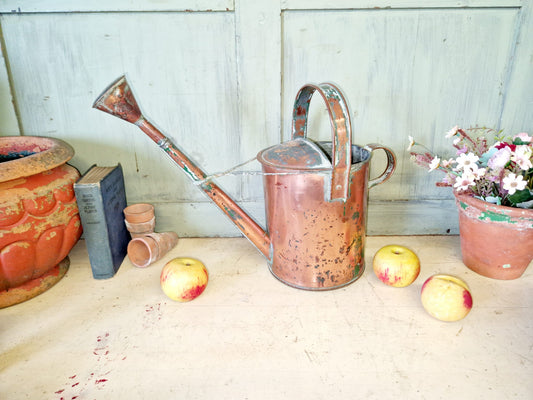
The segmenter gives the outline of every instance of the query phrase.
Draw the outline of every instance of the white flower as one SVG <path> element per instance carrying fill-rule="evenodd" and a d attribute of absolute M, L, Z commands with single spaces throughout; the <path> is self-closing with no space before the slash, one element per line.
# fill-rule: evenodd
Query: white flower
<path fill-rule="evenodd" d="M 474 184 L 474 175 L 468 172 L 464 172 L 461 176 L 457 177 L 454 186 L 459 192 L 462 191 L 467 190 L 469 186 L 473 186 Z"/>
<path fill-rule="evenodd" d="M 429 166 L 429 170 L 428 172 L 434 171 L 436 169 L 440 166 L 440 158 L 438 157 L 434 157 L 430 163 Z"/>
<path fill-rule="evenodd" d="M 414 138 L 413 137 L 409 135 L 408 137 L 409 141 L 409 144 L 407 148 L 407 151 L 410 151 L 413 147 L 415 144 Z"/>
<path fill-rule="evenodd" d="M 456 126 L 454 127 L 446 133 L 446 138 L 450 138 L 456 135 L 460 127 Z"/>
<path fill-rule="evenodd" d="M 533 155 L 533 148 L 528 145 L 518 145 L 514 151 L 511 156 L 511 160 L 515 162 L 522 170 L 526 171 L 533 167 L 531 159 Z"/>
<path fill-rule="evenodd" d="M 508 191 L 509 195 L 513 195 L 517 190 L 524 190 L 527 184 L 527 181 L 524 181 L 522 175 L 517 175 L 513 173 L 510 173 L 510 174 L 503 178 L 503 188 Z"/>
<path fill-rule="evenodd" d="M 514 140 L 518 138 L 523 142 L 530 143 L 533 141 L 533 137 L 529 136 L 527 133 L 523 132 L 514 136 L 513 139 Z"/>
<path fill-rule="evenodd" d="M 468 171 L 473 169 L 475 164 L 476 168 L 477 166 L 476 162 L 480 159 L 475 154 L 471 152 L 467 153 L 467 154 L 463 153 L 456 159 L 457 165 L 456 169 L 458 170 L 463 169 L 464 171 Z"/>
<path fill-rule="evenodd" d="M 489 168 L 497 170 L 505 167 L 506 164 L 510 161 L 511 157 L 511 149 L 508 147 L 502 147 L 504 148 L 498 150 L 488 161 L 487 164 Z"/>
<path fill-rule="evenodd" d="M 453 145 L 457 145 L 461 142 L 462 138 L 463 137 L 458 136 L 460 137 L 455 138 L 453 141 Z"/>
<path fill-rule="evenodd" d="M 476 167 L 474 168 L 470 171 L 474 177 L 475 180 L 480 180 L 478 179 L 483 178 L 486 172 L 486 169 L 484 168 L 478 168 L 476 164 Z"/>

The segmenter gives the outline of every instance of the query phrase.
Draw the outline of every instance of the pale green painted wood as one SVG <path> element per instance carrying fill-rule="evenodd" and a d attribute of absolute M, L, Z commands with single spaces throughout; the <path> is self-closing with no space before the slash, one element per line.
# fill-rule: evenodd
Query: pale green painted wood
<path fill-rule="evenodd" d="M 29 13 L 37 12 L 41 13 L 62 12 L 123 12 L 134 11 L 138 12 L 157 11 L 184 11 L 188 12 L 197 11 L 228 11 L 233 10 L 233 0 L 115 0 L 111 1 L 107 0 L 93 0 L 89 1 L 83 0 L 26 0 L 22 1 L 14 0 L 0 0 L 0 12 L 5 13 Z"/>
<path fill-rule="evenodd" d="M 401 8 L 453 8 L 488 7 L 517 7 L 527 3 L 528 0 L 337 0 L 333 1 L 327 0 L 282 0 L 282 9 L 287 10 L 340 9 L 378 9 Z"/>
<path fill-rule="evenodd" d="M 284 49 L 284 67 L 283 72 L 284 104 L 289 105 L 299 87 L 306 82 L 319 82 L 325 78 L 338 84 L 344 91 L 351 105 L 353 121 L 353 141 L 360 145 L 375 142 L 390 146 L 398 157 L 398 169 L 391 180 L 371 190 L 371 198 L 383 200 L 452 198 L 451 191 L 435 187 L 434 183 L 442 176 L 415 169 L 406 150 L 409 134 L 436 151 L 448 152 L 452 150 L 450 141 L 444 138 L 444 133 L 457 124 L 462 126 L 483 125 L 499 127 L 504 98 L 503 87 L 509 62 L 519 10 L 512 8 L 502 10 L 490 9 L 454 10 L 290 11 L 283 13 Z M 312 120 L 316 127 L 311 136 L 326 140 L 331 136 L 328 122 L 323 113 L 316 112 Z M 291 114 L 284 114 L 284 138 L 290 137 Z M 517 120 L 531 126 L 533 121 L 532 115 L 517 114 Z M 383 168 L 379 161 L 373 171 L 374 175 Z M 508 126 L 510 130 L 522 128 L 517 126 Z"/>
<path fill-rule="evenodd" d="M 8 72 L 7 72 L 5 60 L 2 49 L 0 49 L 0 57 L 1 55 L 0 64 L 0 135 L 4 136 L 13 135 L 19 135 L 20 133 L 12 96 L 9 80 Z"/>
<path fill-rule="evenodd" d="M 208 171 L 229 168 L 239 160 L 238 115 L 234 28 L 233 13 L 148 13 L 70 14 L 50 14 L 4 15 L 2 22 L 24 134 L 53 136 L 65 139 L 75 147 L 76 155 L 71 162 L 83 172 L 93 163 L 105 165 L 121 162 L 124 166 L 129 201 L 204 201 L 204 197 L 153 142 L 135 126 L 91 108 L 92 103 L 103 89 L 125 71 L 147 117 L 153 120 L 175 143 L 179 145 Z M 238 183 L 229 183 L 229 189 L 238 192 Z"/>
<path fill-rule="evenodd" d="M 51 0 L 20 2 L 0 0 L 0 17 L 6 66 L 0 65 L 0 135 L 19 134 L 12 94 L 20 120 L 20 134 L 38 134 L 62 138 L 74 146 L 77 153 L 71 163 L 83 172 L 92 164 L 110 165 L 120 161 L 125 169 L 129 203 L 147 201 L 156 204 L 157 230 L 174 230 L 182 236 L 239 235 L 230 222 L 138 128 L 91 108 L 92 102 L 113 79 L 126 72 L 145 114 L 209 173 L 223 171 L 255 156 L 259 150 L 288 138 L 294 95 L 305 82 L 336 81 L 344 91 L 351 106 L 355 143 L 379 142 L 394 148 L 400 165 L 391 180 L 371 190 L 368 223 L 369 234 L 457 233 L 457 218 L 451 191 L 434 187 L 439 174 L 429 174 L 410 163 L 406 149 L 408 134 L 438 150 L 449 150 L 444 134 L 452 125 L 488 124 L 514 131 L 533 131 L 532 95 L 533 91 L 533 13 L 530 3 L 518 0 L 305 0 L 260 1 L 222 0 L 84 2 Z M 259 221 L 264 221 L 260 175 L 225 177 L 218 181 Z M 316 99 L 311 106 L 310 137 L 329 140 L 331 134 L 323 105 Z M 376 175 L 383 166 L 383 154 L 374 154 L 372 174 Z M 256 161 L 243 169 L 258 170 Z"/>

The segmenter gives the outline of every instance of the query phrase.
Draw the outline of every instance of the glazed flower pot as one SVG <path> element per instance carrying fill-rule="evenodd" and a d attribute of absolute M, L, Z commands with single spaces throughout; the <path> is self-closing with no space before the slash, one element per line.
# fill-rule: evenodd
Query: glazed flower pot
<path fill-rule="evenodd" d="M 69 265 L 68 253 L 81 236 L 82 230 L 72 184 L 80 177 L 79 171 L 65 163 L 72 158 L 74 151 L 71 146 L 61 140 L 43 137 L 15 136 L 13 137 L 0 137 L 0 308 L 16 304 L 34 297 L 50 288 L 62 278 L 68 269 Z"/>
<path fill-rule="evenodd" d="M 464 264 L 470 269 L 484 276 L 496 279 L 507 280 L 519 278 L 524 272 L 533 259 L 533 210 L 501 206 L 485 202 L 471 196 L 454 192 L 458 206 L 461 249 Z"/>

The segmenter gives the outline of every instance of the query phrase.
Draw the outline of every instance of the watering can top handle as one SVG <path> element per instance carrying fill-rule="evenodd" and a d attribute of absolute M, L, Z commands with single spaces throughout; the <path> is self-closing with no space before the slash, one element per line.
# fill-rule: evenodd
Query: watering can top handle
<path fill-rule="evenodd" d="M 350 117 L 346 101 L 339 88 L 330 83 L 322 83 L 318 85 L 308 84 L 303 86 L 298 93 L 296 97 L 293 110 L 292 131 L 292 139 L 300 138 L 305 138 L 307 134 L 307 126 L 309 106 L 313 94 L 317 91 L 325 101 L 330 119 L 332 130 L 332 148 L 333 166 L 331 182 L 331 200 L 344 200 L 348 198 L 349 194 L 349 183 L 351 163 L 351 124 Z"/>

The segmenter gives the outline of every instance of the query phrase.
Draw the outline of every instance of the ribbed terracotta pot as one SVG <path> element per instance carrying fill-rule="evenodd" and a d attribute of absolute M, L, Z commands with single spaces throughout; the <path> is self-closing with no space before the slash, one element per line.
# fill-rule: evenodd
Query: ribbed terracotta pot
<path fill-rule="evenodd" d="M 484 276 L 496 279 L 507 280 L 520 278 L 533 259 L 533 210 L 501 206 L 485 202 L 465 194 L 454 193 L 459 213 L 459 221 L 461 248 L 463 261 L 468 268 Z"/>
<path fill-rule="evenodd" d="M 15 136 L 13 137 L 0 137 L 0 308 L 16 304 L 34 297 L 50 288 L 64 276 L 69 266 L 68 254 L 81 235 L 82 229 L 72 184 L 81 176 L 75 168 L 66 164 L 74 154 L 72 147 L 61 140 L 45 137 Z"/>

